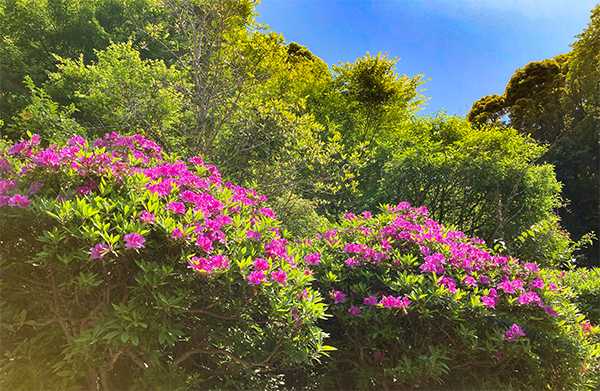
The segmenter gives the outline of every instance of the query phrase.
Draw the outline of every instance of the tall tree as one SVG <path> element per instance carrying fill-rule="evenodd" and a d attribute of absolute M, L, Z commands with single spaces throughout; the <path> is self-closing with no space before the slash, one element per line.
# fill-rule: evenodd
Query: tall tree
<path fill-rule="evenodd" d="M 540 143 L 549 143 L 550 147 L 540 161 L 555 165 L 557 179 L 563 183 L 563 195 L 566 207 L 558 210 L 564 225 L 577 240 L 590 231 L 598 233 L 600 220 L 599 208 L 600 202 L 599 172 L 600 108 L 600 4 L 592 12 L 590 25 L 584 32 L 576 37 L 572 52 L 542 61 L 532 62 L 517 70 L 508 83 L 503 96 L 487 96 L 475 102 L 467 117 L 472 122 L 481 125 L 489 124 L 508 114 L 508 124 L 524 134 L 529 134 Z M 600 265 L 600 248 L 597 241 L 585 251 L 580 263 L 587 265 Z"/>

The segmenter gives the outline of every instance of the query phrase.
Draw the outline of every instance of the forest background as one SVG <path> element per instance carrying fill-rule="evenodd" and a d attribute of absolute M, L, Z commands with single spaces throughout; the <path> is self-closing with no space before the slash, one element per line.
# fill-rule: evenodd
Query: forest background
<path fill-rule="evenodd" d="M 504 94 L 486 96 L 475 102 L 466 118 L 442 112 L 420 116 L 425 100 L 425 76 L 398 74 L 399 60 L 386 54 L 367 54 L 354 62 L 329 65 L 301 46 L 255 22 L 257 1 L 95 0 L 68 1 L 58 0 L 0 1 L 1 137 L 9 144 L 39 133 L 43 145 L 60 144 L 75 137 L 102 138 L 105 134 L 140 135 L 155 142 L 164 151 L 187 159 L 200 155 L 206 164 L 217 166 L 223 179 L 266 195 L 268 205 L 281 222 L 282 236 L 290 240 L 318 235 L 332 224 L 343 224 L 349 213 L 377 213 L 385 205 L 402 203 L 426 207 L 431 219 L 483 241 L 497 254 L 519 258 L 553 270 L 600 267 L 598 240 L 594 238 L 599 225 L 600 33 L 600 4 L 592 10 L 590 25 L 575 40 L 572 51 L 546 60 L 524 64 L 509 80 Z M 6 243 L 16 240 L 4 229 Z"/>
<path fill-rule="evenodd" d="M 342 211 L 376 211 L 380 203 L 406 202 L 427 206 L 436 220 L 485 239 L 491 247 L 499 243 L 517 257 L 523 246 L 515 239 L 520 233 L 539 225 L 555 238 L 568 236 L 577 242 L 599 227 L 598 130 L 597 10 L 593 12 L 591 26 L 577 38 L 572 52 L 543 61 L 530 63 L 515 72 L 502 96 L 487 96 L 474 103 L 465 120 L 442 112 L 422 117 L 418 114 L 424 103 L 424 75 L 405 76 L 396 72 L 398 61 L 383 54 L 365 56 L 351 63 L 328 66 L 303 47 L 255 23 L 255 2 L 228 7 L 220 20 L 198 20 L 176 24 L 177 18 L 189 16 L 168 1 L 171 12 L 145 1 L 5 2 L 3 7 L 1 74 L 2 74 L 2 136 L 16 141 L 28 131 L 41 132 L 48 138 L 77 134 L 95 136 L 114 131 L 122 133 L 140 132 L 157 141 L 165 150 L 188 156 L 201 154 L 234 183 L 247 184 L 266 195 L 290 229 L 311 233 L 324 218 L 336 219 Z M 597 240 L 577 254 L 580 265 L 599 265 Z"/>

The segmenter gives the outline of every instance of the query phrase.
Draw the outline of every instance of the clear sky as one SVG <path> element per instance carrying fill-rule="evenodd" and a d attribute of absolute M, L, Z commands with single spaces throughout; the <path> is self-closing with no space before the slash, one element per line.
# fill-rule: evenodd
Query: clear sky
<path fill-rule="evenodd" d="M 427 80 L 424 93 L 430 99 L 424 113 L 430 113 L 443 109 L 452 114 L 466 115 L 473 102 L 486 95 L 501 94 L 514 71 L 531 61 L 543 60 L 571 50 L 570 46 L 590 22 L 591 12 L 598 0 L 327 0 L 262 0 L 262 5 L 257 6 L 258 22 L 265 23 L 274 31 L 282 34 L 286 41 L 299 43 L 330 65 L 340 62 L 352 62 L 368 53 L 388 52 L 391 58 L 400 57 L 396 72 L 410 76 L 423 73 Z"/>

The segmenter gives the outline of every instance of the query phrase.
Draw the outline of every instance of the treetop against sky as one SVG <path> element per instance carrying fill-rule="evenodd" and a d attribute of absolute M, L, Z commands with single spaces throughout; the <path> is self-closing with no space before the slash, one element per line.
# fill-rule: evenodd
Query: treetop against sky
<path fill-rule="evenodd" d="M 487 94 L 502 94 L 511 75 L 530 61 L 540 61 L 570 51 L 575 38 L 589 23 L 590 11 L 597 4 L 596 0 L 504 1 L 463 0 L 359 1 L 335 0 L 263 0 L 257 8 L 259 22 L 267 23 L 273 31 L 283 34 L 287 42 L 299 42 L 330 65 L 340 62 L 351 62 L 369 52 L 373 54 L 389 52 L 391 58 L 401 57 L 397 72 L 411 76 L 421 73 L 428 79 L 426 95 L 431 98 L 424 112 L 429 113 L 444 109 L 453 114 L 466 115 L 474 101 Z"/>

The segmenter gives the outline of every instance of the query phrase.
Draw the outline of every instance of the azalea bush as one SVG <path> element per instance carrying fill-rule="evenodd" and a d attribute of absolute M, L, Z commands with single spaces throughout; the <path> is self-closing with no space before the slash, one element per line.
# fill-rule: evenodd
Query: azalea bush
<path fill-rule="evenodd" d="M 4 389 L 166 389 L 246 386 L 260 380 L 262 375 L 310 361 L 331 349 L 323 344 L 324 335 L 315 322 L 324 316 L 324 303 L 309 283 L 313 277 L 297 254 L 279 234 L 277 218 L 256 192 L 223 182 L 217 169 L 196 157 L 185 161 L 175 155 L 166 156 L 156 144 L 140 136 L 122 137 L 114 133 L 93 142 L 76 136 L 61 144 L 45 145 L 38 135 L 12 145 L 0 143 L 0 287 L 3 295 L 0 310 L 0 337 L 2 341 L 0 387 Z"/>
<path fill-rule="evenodd" d="M 480 239 L 466 237 L 463 233 L 429 219 L 426 207 L 414 208 L 404 202 L 375 217 L 366 211 L 360 217 L 349 213 L 341 224 L 301 243 L 305 261 L 312 266 L 318 288 L 327 299 L 333 318 L 320 323 L 331 339 L 329 343 L 338 348 L 329 363 L 322 366 L 312 380 L 321 388 L 352 389 L 565 389 L 584 389 L 598 385 L 600 346 L 597 323 L 591 323 L 572 301 L 561 293 L 567 288 L 533 263 L 498 255 L 488 250 Z"/>

